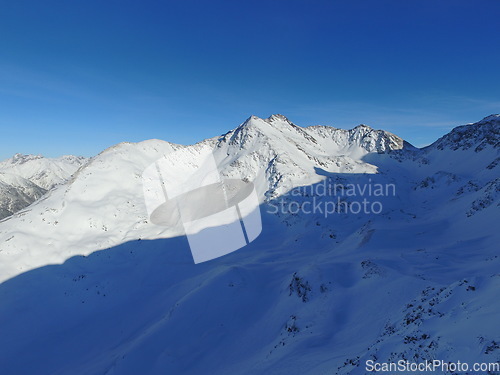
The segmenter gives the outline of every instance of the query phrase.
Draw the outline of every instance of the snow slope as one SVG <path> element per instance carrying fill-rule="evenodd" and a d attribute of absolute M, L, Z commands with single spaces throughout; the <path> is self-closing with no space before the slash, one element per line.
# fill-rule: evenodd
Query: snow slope
<path fill-rule="evenodd" d="M 499 218 L 499 117 L 491 116 L 478 123 L 457 128 L 427 148 L 418 150 L 391 133 L 360 126 L 349 131 L 321 126 L 299 128 L 279 114 L 264 120 L 253 116 L 229 133 L 188 147 L 157 140 L 113 146 L 91 160 L 66 183 L 55 188 L 32 206 L 0 222 L 0 322 L 0 369 L 2 374 L 207 374 L 365 374 L 364 361 L 375 358 L 379 361 L 442 359 L 446 361 L 493 362 L 500 361 L 500 330 L 496 323 L 500 307 L 497 296 L 500 282 L 498 245 L 500 238 L 494 227 Z M 254 180 L 260 197 L 264 228 L 261 236 L 247 247 L 207 263 L 193 264 L 186 239 L 178 229 L 150 225 L 142 198 L 141 171 L 161 156 L 175 157 L 177 162 L 191 167 L 201 155 L 212 152 L 223 175 Z M 328 202 L 334 199 L 313 189 L 326 182 L 346 189 L 350 186 L 395 185 L 396 194 L 384 196 L 340 196 L 353 206 L 360 197 L 382 202 L 381 213 L 305 214 L 273 209 L 291 203 Z"/>

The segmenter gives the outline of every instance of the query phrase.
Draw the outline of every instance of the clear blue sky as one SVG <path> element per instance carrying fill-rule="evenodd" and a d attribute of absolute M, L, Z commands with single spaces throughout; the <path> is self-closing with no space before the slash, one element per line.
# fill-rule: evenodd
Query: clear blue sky
<path fill-rule="evenodd" d="M 116 1 L 29 1 L 17 0 L 0 2 L 0 160 L 18 152 L 56 156 L 64 154 L 93 155 L 118 142 L 156 138 L 187 144 L 223 133 L 239 124 L 252 114 L 263 117 L 280 112 L 301 126 L 320 124 L 349 128 L 361 123 L 392 131 L 418 146 L 431 142 L 457 125 L 476 121 L 500 110 L 500 0 L 432 0 L 356 1 L 285 0 L 245 1 L 234 0 Z"/>

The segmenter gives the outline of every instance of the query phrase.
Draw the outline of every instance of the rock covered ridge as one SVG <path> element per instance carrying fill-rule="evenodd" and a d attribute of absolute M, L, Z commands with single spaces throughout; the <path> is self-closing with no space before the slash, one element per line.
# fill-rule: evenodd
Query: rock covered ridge
<path fill-rule="evenodd" d="M 387 131 L 374 129 L 364 124 L 360 124 L 354 128 L 349 130 L 333 128 L 326 126 L 313 126 L 306 128 L 309 132 L 318 134 L 321 137 L 331 137 L 339 146 L 346 145 L 355 145 L 369 152 L 386 153 L 391 151 L 403 149 L 405 147 L 413 147 L 401 138 Z"/>
<path fill-rule="evenodd" d="M 319 125 L 304 127 L 297 126 L 285 116 L 280 114 L 273 114 L 269 118 L 263 119 L 253 115 L 235 129 L 222 136 L 219 140 L 226 140 L 228 136 L 231 143 L 244 142 L 252 136 L 248 134 L 252 132 L 258 135 L 268 134 L 269 130 L 264 125 L 266 124 L 275 131 L 282 133 L 294 133 L 305 140 L 321 146 L 325 141 L 333 142 L 338 150 L 344 150 L 348 147 L 358 147 L 369 153 L 388 153 L 399 150 L 417 151 L 418 149 L 398 136 L 387 131 L 374 129 L 367 125 L 361 124 L 351 129 L 341 129 L 329 126 Z M 441 150 L 447 149 L 454 150 L 461 149 L 465 150 L 473 147 L 476 152 L 480 151 L 489 145 L 497 149 L 500 145 L 500 114 L 493 114 L 477 122 L 456 127 L 430 145 L 422 148 L 420 150 L 436 149 Z"/>
<path fill-rule="evenodd" d="M 476 123 L 456 128 L 430 146 L 420 149 L 413 146 L 399 137 L 387 131 L 374 129 L 366 125 L 359 125 L 352 129 L 348 130 L 325 126 L 299 127 L 284 116 L 277 114 L 264 119 L 253 115 L 235 129 L 218 138 L 215 143 L 215 149 L 225 153 L 226 165 L 221 162 L 221 168 L 231 175 L 231 169 L 245 171 L 246 178 L 253 179 L 264 167 L 268 183 L 265 192 L 267 198 L 274 198 L 297 186 L 319 182 L 318 174 L 331 173 L 339 174 L 352 173 L 360 174 L 367 173 L 376 174 L 392 168 L 391 163 L 396 162 L 405 170 L 407 175 L 424 180 L 444 171 L 457 175 L 467 175 L 469 179 L 480 179 L 475 184 L 483 186 L 493 179 L 496 166 L 500 163 L 500 158 L 498 154 L 499 115 L 492 115 Z M 457 149 L 474 151 L 474 155 L 482 150 L 486 150 L 476 157 L 471 157 L 470 152 L 454 153 Z M 476 171 L 488 170 L 480 176 L 472 176 Z"/>
<path fill-rule="evenodd" d="M 235 129 L 223 135 L 217 139 L 214 152 L 217 156 L 222 173 L 230 177 L 242 172 L 246 179 L 253 180 L 263 173 L 260 193 L 264 195 L 266 200 L 274 198 L 296 187 L 318 182 L 322 179 L 321 170 L 331 173 L 377 173 L 377 167 L 363 160 L 370 153 L 382 154 L 404 147 L 404 140 L 390 133 L 373 129 L 364 125 L 348 130 L 322 126 L 302 128 L 296 125 L 282 115 L 273 115 L 265 120 L 253 115 Z"/>
<path fill-rule="evenodd" d="M 459 126 L 455 128 L 450 132 L 426 148 L 436 148 L 440 150 L 447 148 L 454 150 L 462 149 L 463 150 L 467 150 L 473 148 L 475 152 L 479 152 L 489 145 L 498 149 L 500 146 L 500 114 L 495 114 L 486 117 L 480 121 L 475 123 Z"/>
<path fill-rule="evenodd" d="M 286 141 L 291 138 L 286 134 L 293 135 L 296 141 L 303 141 L 310 142 L 319 146 L 329 146 L 329 151 L 336 151 L 340 153 L 348 148 L 357 147 L 368 153 L 372 152 L 383 153 L 412 146 L 399 137 L 389 132 L 382 130 L 377 130 L 363 124 L 359 125 L 354 128 L 349 130 L 320 125 L 307 127 L 303 128 L 296 125 L 283 115 L 279 114 L 275 114 L 266 119 L 262 119 L 256 116 L 251 116 L 237 128 L 225 134 L 221 139 L 225 140 L 229 138 L 229 142 L 234 143 L 240 142 L 242 146 L 245 141 L 253 136 L 268 136 L 272 133 L 283 133 Z"/>

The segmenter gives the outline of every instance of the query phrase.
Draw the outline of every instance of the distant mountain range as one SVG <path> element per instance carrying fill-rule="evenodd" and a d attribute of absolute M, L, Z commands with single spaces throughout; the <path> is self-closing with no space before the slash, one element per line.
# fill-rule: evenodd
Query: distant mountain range
<path fill-rule="evenodd" d="M 26 207 L 38 199 L 55 186 L 64 182 L 80 167 L 88 160 L 86 158 L 73 156 L 65 156 L 58 158 L 47 158 L 40 156 L 16 154 L 11 158 L 4 161 L 0 162 L 0 219 L 9 216 L 18 211 Z"/>

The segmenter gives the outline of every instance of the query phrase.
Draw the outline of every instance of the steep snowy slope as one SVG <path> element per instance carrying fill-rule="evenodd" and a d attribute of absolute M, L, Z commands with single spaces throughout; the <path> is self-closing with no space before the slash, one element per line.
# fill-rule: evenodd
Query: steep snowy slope
<path fill-rule="evenodd" d="M 0 223 L 0 322 L 0 372 L 8 374 L 207 374 L 365 374 L 365 360 L 391 361 L 432 359 L 495 362 L 500 360 L 500 330 L 496 322 L 500 307 L 497 296 L 500 280 L 499 233 L 493 229 L 499 218 L 498 124 L 496 116 L 454 131 L 424 150 L 415 149 L 393 134 L 361 126 L 349 131 L 325 127 L 299 128 L 279 114 L 266 119 L 252 117 L 228 134 L 187 147 L 156 140 L 115 146 L 101 153 L 65 184 L 54 188 L 40 201 Z M 175 162 L 191 166 L 200 156 L 212 152 L 224 176 L 254 180 L 262 203 L 263 229 L 261 236 L 245 248 L 207 263 L 193 264 L 186 239 L 178 229 L 155 226 L 148 222 L 142 194 L 141 175 L 145 168 L 160 157 L 176 157 Z M 320 207 L 339 198 L 351 205 L 349 210 L 329 214 L 290 210 L 313 202 Z M 394 186 L 395 194 L 341 195 L 352 186 Z M 354 213 L 351 208 L 361 199 L 381 202 L 381 212 Z M 455 145 L 470 140 L 469 131 L 478 136 L 464 149 Z M 317 188 L 326 183 L 336 189 L 328 194 Z"/>
<path fill-rule="evenodd" d="M 16 154 L 11 158 L 4 161 L 0 162 L 0 172 L 8 173 L 17 175 L 26 179 L 47 190 L 65 181 L 79 168 L 86 163 L 87 158 L 68 155 L 57 158 L 46 158 L 41 156 Z"/>

